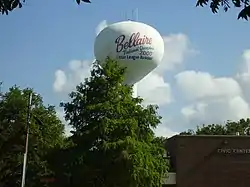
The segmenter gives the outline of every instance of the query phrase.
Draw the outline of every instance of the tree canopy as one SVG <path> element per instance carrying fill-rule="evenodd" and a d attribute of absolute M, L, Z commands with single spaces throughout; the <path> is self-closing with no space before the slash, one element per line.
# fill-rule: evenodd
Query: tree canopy
<path fill-rule="evenodd" d="M 0 10 L 1 14 L 4 14 L 8 15 L 9 13 L 10 12 L 18 8 L 22 8 L 23 4 L 27 1 L 23 0 L 0 0 Z M 86 3 L 90 3 L 90 1 L 88 0 L 75 0 L 77 4 L 80 4 L 82 2 Z"/>
<path fill-rule="evenodd" d="M 161 140 L 155 137 L 152 129 L 157 127 L 160 122 L 160 117 L 157 113 L 157 107 L 150 105 L 144 108 L 141 104 L 142 98 L 132 98 L 132 87 L 123 84 L 123 78 L 125 69 L 118 66 L 117 62 L 108 58 L 102 69 L 96 61 L 91 72 L 91 77 L 76 87 L 76 91 L 70 92 L 70 102 L 62 103 L 66 114 L 65 118 L 74 129 L 72 138 L 73 145 L 66 149 L 60 150 L 55 154 L 60 155 L 64 154 L 64 157 L 59 160 L 51 160 L 51 162 L 57 170 L 56 174 L 56 178 L 60 179 L 57 186 L 71 186 L 78 187 L 83 186 L 90 187 L 94 186 L 103 187 L 134 187 L 147 186 L 156 187 L 161 186 L 162 179 L 167 170 L 167 164 L 164 158 L 164 149 Z"/>
<path fill-rule="evenodd" d="M 23 90 L 15 86 L 5 93 L 1 93 L 0 104 L 0 182 L 0 187 L 19 187 L 21 184 L 22 167 L 25 142 L 26 126 L 26 120 L 28 96 L 31 91 L 34 95 L 32 102 L 33 107 L 31 110 L 30 138 L 28 161 L 27 180 L 26 185 L 27 187 L 36 186 L 41 186 L 40 179 L 44 176 L 48 175 L 52 172 L 49 168 L 47 162 L 44 158 L 48 151 L 53 148 L 59 147 L 63 144 L 64 138 L 63 132 L 64 128 L 57 116 L 53 106 L 44 106 L 41 96 L 35 94 L 32 90 L 28 89 Z"/>
<path fill-rule="evenodd" d="M 190 129 L 187 131 L 180 133 L 182 135 L 236 135 L 237 132 L 240 135 L 250 135 L 250 119 L 248 118 L 246 119 L 242 119 L 238 121 L 234 122 L 233 121 L 229 121 L 225 124 L 218 124 L 202 125 L 201 127 L 197 127 L 196 130 L 192 130 Z"/>
<path fill-rule="evenodd" d="M 155 137 L 153 130 L 160 122 L 161 117 L 157 113 L 157 106 L 149 105 L 146 107 L 142 105 L 142 99 L 132 97 L 132 86 L 124 85 L 123 82 L 126 69 L 119 66 L 117 62 L 108 58 L 104 66 L 100 67 L 97 62 L 93 66 L 90 77 L 76 87 L 76 90 L 69 93 L 69 102 L 61 104 L 65 111 L 65 118 L 73 128 L 73 135 L 69 137 L 65 137 L 63 133 L 64 127 L 62 123 L 58 118 L 54 106 L 44 106 L 42 97 L 30 89 L 21 89 L 16 86 L 12 87 L 5 93 L 0 92 L 0 147 L 1 151 L 0 156 L 0 187 L 20 186 L 22 173 L 23 160 L 26 132 L 26 123 L 28 99 L 29 93 L 33 94 L 31 113 L 29 147 L 27 167 L 26 184 L 27 187 L 39 186 L 58 187 L 92 187 L 96 186 L 101 187 L 138 187 L 143 186 L 154 187 L 158 187 L 162 186 L 162 180 L 167 172 L 168 164 L 165 159 L 164 138 Z"/>
<path fill-rule="evenodd" d="M 238 15 L 238 19 L 242 18 L 246 20 L 250 17 L 250 7 L 249 5 L 250 1 L 248 0 L 197 0 L 197 2 L 196 6 L 200 6 L 202 7 L 208 5 L 209 5 L 212 12 L 213 13 L 218 13 L 219 9 L 222 8 L 226 13 L 232 6 L 236 8 L 240 8 L 241 10 Z"/>
<path fill-rule="evenodd" d="M 226 12 L 233 6 L 241 9 L 240 13 L 238 15 L 238 19 L 242 18 L 248 20 L 248 19 L 250 16 L 250 11 L 249 0 L 197 0 L 196 6 L 200 6 L 202 7 L 208 5 L 209 5 L 212 12 L 214 13 L 218 13 L 218 11 L 221 7 Z M 9 15 L 7 14 L 17 8 L 21 8 L 25 2 L 25 0 L 0 0 L 0 12 L 3 14 Z M 80 4 L 82 2 L 87 3 L 91 3 L 90 0 L 75 0 L 77 4 Z"/>

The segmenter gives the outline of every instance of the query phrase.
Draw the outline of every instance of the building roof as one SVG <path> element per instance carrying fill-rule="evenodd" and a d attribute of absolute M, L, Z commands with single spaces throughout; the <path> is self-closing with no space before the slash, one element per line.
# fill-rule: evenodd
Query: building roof
<path fill-rule="evenodd" d="M 184 137 L 191 138 L 205 138 L 203 137 L 212 138 L 250 138 L 250 135 L 176 135 L 174 136 L 173 136 L 169 138 L 168 139 L 168 140 L 173 139 L 180 138 L 178 137 L 182 138 L 186 138 Z"/>

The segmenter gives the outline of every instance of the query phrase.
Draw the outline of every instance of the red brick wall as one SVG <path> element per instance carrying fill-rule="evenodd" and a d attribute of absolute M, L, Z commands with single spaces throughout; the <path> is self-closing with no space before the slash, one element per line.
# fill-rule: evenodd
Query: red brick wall
<path fill-rule="evenodd" d="M 250 187 L 250 137 L 242 136 L 177 136 L 169 140 L 168 147 L 172 147 L 169 145 L 176 145 L 169 149 L 171 157 L 174 158 L 175 163 L 174 163 L 177 176 L 177 187 Z"/>

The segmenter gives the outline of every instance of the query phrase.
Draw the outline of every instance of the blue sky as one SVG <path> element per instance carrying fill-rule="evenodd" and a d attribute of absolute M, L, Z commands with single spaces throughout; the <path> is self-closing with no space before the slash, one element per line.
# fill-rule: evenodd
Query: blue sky
<path fill-rule="evenodd" d="M 221 11 L 218 15 L 213 15 L 208 8 L 195 8 L 195 1 L 154 1 L 134 1 L 130 0 L 124 1 L 111 0 L 107 1 L 95 1 L 91 4 L 82 4 L 79 6 L 73 1 L 68 0 L 62 1 L 57 0 L 33 1 L 27 0 L 22 9 L 18 9 L 6 16 L 0 16 L 1 29 L 0 56 L 0 80 L 4 81 L 4 89 L 16 84 L 25 87 L 27 86 L 32 87 L 44 97 L 45 102 L 57 105 L 60 101 L 57 95 L 53 90 L 53 85 L 56 70 L 67 68 L 68 64 L 71 60 L 89 60 L 93 59 L 93 45 L 96 34 L 95 33 L 96 26 L 104 19 L 111 23 L 123 20 L 125 12 L 131 13 L 133 9 L 139 8 L 139 20 L 153 26 L 164 36 L 177 33 L 183 33 L 190 39 L 193 48 L 198 50 L 199 54 L 185 60 L 185 65 L 182 70 L 190 70 L 208 72 L 214 76 L 231 76 L 235 74 L 239 71 L 243 51 L 249 48 L 249 37 L 250 23 L 242 20 L 236 20 L 239 9 L 231 9 L 227 14 Z M 164 76 L 171 82 L 176 71 L 171 73 L 166 72 Z M 181 129 L 175 127 L 173 131 L 178 131 Z M 170 106 L 174 107 L 175 103 Z"/>

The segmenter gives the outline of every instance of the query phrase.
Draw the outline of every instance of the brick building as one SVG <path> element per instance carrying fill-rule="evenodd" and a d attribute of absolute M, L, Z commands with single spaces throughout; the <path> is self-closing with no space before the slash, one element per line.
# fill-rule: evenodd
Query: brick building
<path fill-rule="evenodd" d="M 166 180 L 166 184 L 178 187 L 249 187 L 250 183 L 250 136 L 187 136 L 178 135 L 168 139 L 166 146 L 171 166 L 170 175 L 168 180 Z"/>

